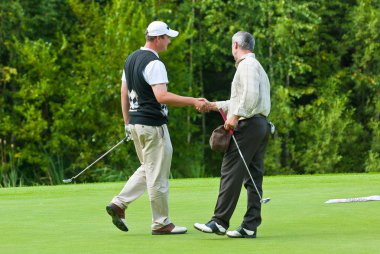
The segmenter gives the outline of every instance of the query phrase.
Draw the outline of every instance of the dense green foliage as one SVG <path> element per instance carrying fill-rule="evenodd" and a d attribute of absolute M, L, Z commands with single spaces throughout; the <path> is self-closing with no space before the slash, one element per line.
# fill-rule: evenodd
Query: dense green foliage
<path fill-rule="evenodd" d="M 161 55 L 167 66 L 171 91 L 179 94 L 217 100 L 227 99 L 235 68 L 230 48 L 232 35 L 239 30 L 252 32 L 256 39 L 255 54 L 267 71 L 271 81 L 272 109 L 270 120 L 276 124 L 277 132 L 267 148 L 266 174 L 289 174 L 380 171 L 380 34 L 380 0 L 319 1 L 313 2 L 303 0 L 283 1 L 214 0 L 194 1 L 175 1 L 69 0 L 15 0 L 0 2 L 0 186 L 11 186 L 37 184 L 58 184 L 64 176 L 71 176 L 94 160 L 123 137 L 123 124 L 120 106 L 120 82 L 122 67 L 127 55 L 144 44 L 144 30 L 151 20 L 163 20 L 180 32 L 180 36 L 172 40 L 169 50 Z M 212 153 L 208 147 L 208 139 L 211 132 L 223 119 L 216 113 L 201 115 L 191 108 L 170 107 L 170 129 L 174 152 L 172 167 L 172 177 L 215 176 L 219 174 L 221 155 Z M 124 179 L 132 173 L 138 164 L 132 142 L 118 149 L 82 177 L 81 181 L 108 181 Z"/>

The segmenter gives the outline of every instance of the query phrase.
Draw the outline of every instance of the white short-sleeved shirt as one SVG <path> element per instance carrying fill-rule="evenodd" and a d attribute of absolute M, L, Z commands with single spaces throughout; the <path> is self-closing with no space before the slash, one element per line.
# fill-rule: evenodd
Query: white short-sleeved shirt
<path fill-rule="evenodd" d="M 149 63 L 145 68 L 143 72 L 143 75 L 146 82 L 151 85 L 160 84 L 165 83 L 165 84 L 169 83 L 167 75 L 166 67 L 165 66 L 162 62 L 158 60 L 154 60 Z M 159 57 L 157 53 L 154 50 L 144 47 L 139 48 L 142 50 L 147 50 L 152 52 L 158 57 Z M 122 81 L 126 81 L 125 71 L 123 69 L 122 80 Z"/>

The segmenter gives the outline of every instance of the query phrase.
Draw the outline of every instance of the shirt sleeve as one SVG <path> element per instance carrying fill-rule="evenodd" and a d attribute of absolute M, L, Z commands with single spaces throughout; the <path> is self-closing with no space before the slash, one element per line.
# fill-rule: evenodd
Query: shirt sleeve
<path fill-rule="evenodd" d="M 231 100 L 226 100 L 228 101 L 218 101 L 217 100 L 216 105 L 218 109 L 222 109 L 226 114 L 228 113 L 228 109 L 230 101 Z"/>
<path fill-rule="evenodd" d="M 126 78 L 124 68 L 123 71 L 121 80 L 123 81 L 126 81 Z"/>
<path fill-rule="evenodd" d="M 145 68 L 143 72 L 143 75 L 148 84 L 152 85 L 165 83 L 165 84 L 169 83 L 167 75 L 166 67 L 165 66 L 162 62 L 158 60 L 154 60 L 149 63 Z"/>

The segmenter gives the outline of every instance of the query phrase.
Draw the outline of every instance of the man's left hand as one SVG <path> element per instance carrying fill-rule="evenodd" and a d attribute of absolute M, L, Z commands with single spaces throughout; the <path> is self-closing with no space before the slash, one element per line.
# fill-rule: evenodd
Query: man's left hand
<path fill-rule="evenodd" d="M 231 117 L 227 119 L 224 125 L 224 127 L 226 130 L 233 129 L 231 130 L 235 129 L 238 123 L 239 117 L 235 115 L 232 115 Z"/>
<path fill-rule="evenodd" d="M 128 141 L 133 140 L 131 133 L 129 124 L 125 124 L 125 133 L 127 140 Z"/>

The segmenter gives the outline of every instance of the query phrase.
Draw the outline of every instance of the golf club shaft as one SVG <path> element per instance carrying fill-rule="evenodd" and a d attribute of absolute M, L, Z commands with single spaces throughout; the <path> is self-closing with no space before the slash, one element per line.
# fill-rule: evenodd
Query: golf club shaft
<path fill-rule="evenodd" d="M 246 163 L 246 162 L 242 153 L 239 147 L 234 135 L 232 133 L 232 138 L 234 141 L 239 153 L 244 164 L 250 177 L 255 189 L 256 189 L 256 191 L 260 199 L 261 202 L 262 198 L 259 191 L 251 174 L 247 164 Z"/>
<path fill-rule="evenodd" d="M 260 202 L 263 202 L 263 200 L 259 191 L 251 174 L 249 170 L 249 169 L 248 165 L 247 165 L 243 155 L 237 142 L 233 133 L 233 130 L 231 129 L 229 129 L 229 132 L 232 137 L 240 155 L 243 162 L 245 166 L 253 184 L 260 199 Z M 224 109 L 220 109 L 222 108 L 218 109 L 224 121 L 228 120 L 227 119 L 227 117 L 223 110 Z"/>
<path fill-rule="evenodd" d="M 88 166 L 75 176 L 70 179 L 73 180 L 77 178 L 77 177 L 83 173 L 89 168 L 93 165 L 100 160 L 114 149 L 126 140 L 126 138 L 124 138 L 124 139 L 120 141 L 114 146 L 100 157 Z"/>

